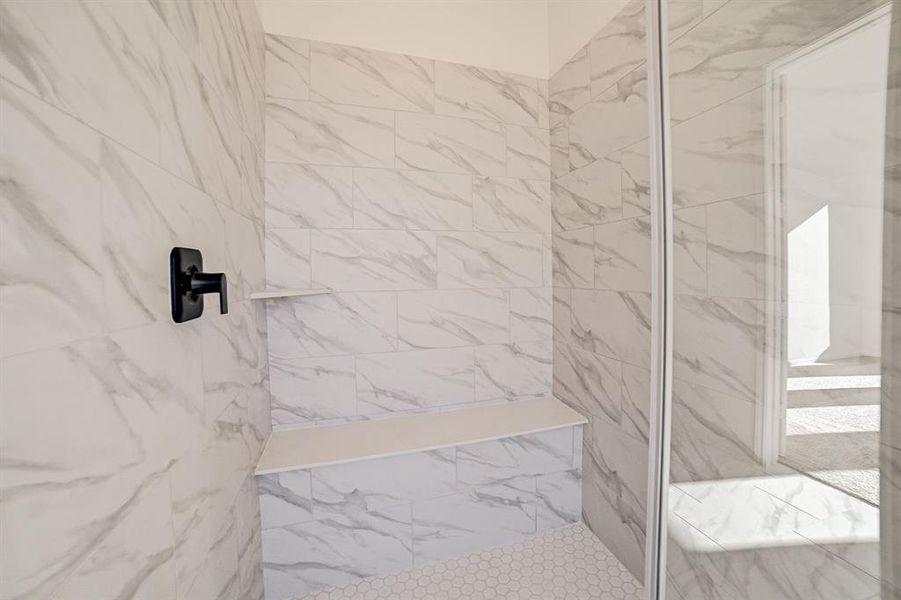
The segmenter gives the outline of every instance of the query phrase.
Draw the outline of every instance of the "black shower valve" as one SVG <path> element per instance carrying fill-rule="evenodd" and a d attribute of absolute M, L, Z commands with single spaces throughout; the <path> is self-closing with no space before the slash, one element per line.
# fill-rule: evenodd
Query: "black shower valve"
<path fill-rule="evenodd" d="M 199 317 L 203 311 L 203 298 L 205 294 L 214 293 L 219 294 L 220 313 L 225 315 L 228 311 L 227 290 L 227 279 L 225 273 L 209 273 L 203 272 L 203 261 L 201 252 L 197 249 L 178 247 L 174 247 L 170 253 L 170 287 L 172 314 L 173 320 L 177 323 L 188 321 Z"/>

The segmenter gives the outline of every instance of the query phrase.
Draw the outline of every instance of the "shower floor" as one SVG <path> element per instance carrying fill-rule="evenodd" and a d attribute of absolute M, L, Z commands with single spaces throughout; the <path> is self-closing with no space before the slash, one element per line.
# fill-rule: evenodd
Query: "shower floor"
<path fill-rule="evenodd" d="M 302 596 L 302 600 L 367 599 L 418 600 L 513 600 L 573 600 L 592 599 L 641 600 L 642 587 L 617 559 L 584 524 L 579 524 L 542 533 L 526 540 L 384 576 L 368 578 L 345 586 L 323 590 Z"/>

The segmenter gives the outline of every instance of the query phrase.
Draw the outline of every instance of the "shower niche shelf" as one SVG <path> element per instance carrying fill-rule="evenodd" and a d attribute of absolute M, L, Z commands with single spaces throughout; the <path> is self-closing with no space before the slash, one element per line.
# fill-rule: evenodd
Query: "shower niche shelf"
<path fill-rule="evenodd" d="M 250 300 L 268 300 L 284 298 L 310 296 L 327 294 L 332 293 L 332 289 L 305 289 L 301 290 L 297 289 L 269 290 L 250 293 Z"/>
<path fill-rule="evenodd" d="M 517 436 L 585 424 L 587 419 L 554 397 L 537 400 L 526 400 L 486 406 L 448 410 L 444 412 L 404 416 L 336 425 L 274 431 L 270 435 L 256 469 L 256 475 L 262 475 L 432 450 Z"/>

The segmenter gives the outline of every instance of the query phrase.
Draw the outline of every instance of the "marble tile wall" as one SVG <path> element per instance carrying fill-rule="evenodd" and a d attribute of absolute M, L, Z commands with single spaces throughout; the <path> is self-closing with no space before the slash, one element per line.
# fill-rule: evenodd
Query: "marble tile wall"
<path fill-rule="evenodd" d="M 271 35 L 266 37 L 266 284 L 273 288 L 331 288 L 334 294 L 267 303 L 274 427 L 305 426 L 340 419 L 374 418 L 400 412 L 440 410 L 459 405 L 545 396 L 551 392 L 551 213 L 547 81 L 428 59 Z"/>
<path fill-rule="evenodd" d="M 583 518 L 590 528 L 639 580 L 643 579 L 646 523 L 650 365 L 650 231 L 648 187 L 648 114 L 645 57 L 645 13 L 643 0 L 633 0 L 549 80 L 551 163 L 553 326 L 553 393 L 590 419 L 583 440 Z M 674 22 L 691 17 L 674 14 Z M 691 5 L 700 15 L 700 1 Z"/>
<path fill-rule="evenodd" d="M 0 598 L 58 599 L 151 598 L 210 600 L 262 599 L 259 513 L 252 471 L 270 426 L 265 312 L 247 296 L 264 285 L 263 116 L 264 38 L 252 2 L 84 1 L 0 2 L 4 41 L 0 50 L 0 189 L 0 444 L 3 448 L 0 481 Z M 174 244 L 201 248 L 208 267 L 228 273 L 230 309 L 226 316 L 209 309 L 200 319 L 176 326 L 169 315 L 168 254 Z"/>
<path fill-rule="evenodd" d="M 267 600 L 285 600 L 316 589 L 349 583 L 364 577 L 390 573 L 526 538 L 537 533 L 580 521 L 581 515 L 581 425 L 468 445 L 268 475 L 258 476 L 262 524 L 263 564 Z"/>

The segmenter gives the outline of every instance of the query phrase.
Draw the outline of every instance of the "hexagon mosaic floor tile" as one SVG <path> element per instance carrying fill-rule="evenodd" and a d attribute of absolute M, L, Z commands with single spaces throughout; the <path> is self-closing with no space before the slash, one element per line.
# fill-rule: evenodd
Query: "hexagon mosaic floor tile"
<path fill-rule="evenodd" d="M 527 540 L 389 575 L 364 579 L 356 583 L 320 591 L 300 597 L 304 600 L 366 600 L 371 599 L 418 600 L 642 600 L 642 587 L 617 559 L 583 523 L 539 534 Z"/>

